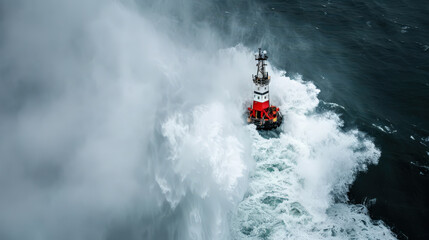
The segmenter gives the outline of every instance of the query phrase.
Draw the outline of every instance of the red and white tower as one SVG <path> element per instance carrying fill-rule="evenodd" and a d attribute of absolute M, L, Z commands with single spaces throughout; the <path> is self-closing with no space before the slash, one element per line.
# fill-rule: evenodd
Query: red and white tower
<path fill-rule="evenodd" d="M 270 105 L 269 85 L 270 81 L 270 77 L 266 69 L 266 61 L 268 58 L 266 50 L 262 51 L 260 47 L 259 50 L 255 55 L 255 60 L 259 61 L 256 66 L 257 66 L 257 71 L 256 75 L 253 75 L 254 90 L 253 95 L 253 103 L 252 108 L 248 108 L 249 111 L 248 122 L 256 124 L 258 129 L 263 129 L 267 130 L 275 128 L 279 126 L 282 122 L 282 116 L 278 107 Z"/>
<path fill-rule="evenodd" d="M 265 62 L 268 58 L 265 50 L 261 52 L 261 49 L 259 49 L 259 53 L 255 54 L 255 60 L 259 61 L 257 62 L 257 75 L 252 75 L 254 84 L 254 92 L 253 109 L 258 111 L 262 111 L 270 106 L 269 101 L 269 90 L 270 76 L 268 76 L 268 73 L 265 68 L 266 64 Z"/>

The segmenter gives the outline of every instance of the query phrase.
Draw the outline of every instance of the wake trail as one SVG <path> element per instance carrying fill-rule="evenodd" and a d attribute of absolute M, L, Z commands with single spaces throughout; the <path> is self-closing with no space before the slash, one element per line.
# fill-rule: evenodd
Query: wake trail
<path fill-rule="evenodd" d="M 281 132 L 278 137 L 266 138 L 261 136 L 267 133 L 258 133 L 252 125 L 247 127 L 252 139 L 252 156 L 257 165 L 250 177 L 249 189 L 244 199 L 239 205 L 232 219 L 233 239 L 391 239 L 395 239 L 389 228 L 381 221 L 370 220 L 366 206 L 348 204 L 347 193 L 350 185 L 354 180 L 357 172 L 366 170 L 368 164 L 376 164 L 381 153 L 364 133 L 357 130 L 341 131 L 342 121 L 334 112 L 316 113 L 315 109 L 319 102 L 317 97 L 319 90 L 311 83 L 302 81 L 299 77 L 293 79 L 284 76 L 284 72 L 272 70 L 274 80 L 272 90 L 275 99 L 281 103 L 281 109 L 286 117 Z"/>

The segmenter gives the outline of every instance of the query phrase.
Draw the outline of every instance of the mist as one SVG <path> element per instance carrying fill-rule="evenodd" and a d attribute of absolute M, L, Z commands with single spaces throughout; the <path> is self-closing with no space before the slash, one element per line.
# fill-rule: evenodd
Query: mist
<path fill-rule="evenodd" d="M 268 231 L 273 239 L 293 238 L 348 238 L 350 232 L 359 238 L 394 238 L 382 222 L 372 222 L 365 206 L 348 204 L 347 192 L 357 173 L 366 170 L 368 164 L 377 164 L 380 152 L 365 134 L 356 129 L 342 131 L 343 121 L 334 111 L 318 112 L 320 90 L 312 83 L 304 81 L 300 75 L 290 76 L 269 63 L 268 70 L 272 77 L 271 100 L 280 107 L 286 122 L 273 137 L 262 137 L 252 125 L 247 125 L 244 114 L 252 98 L 251 74 L 256 71 L 252 50 L 273 42 L 272 49 L 279 49 L 274 35 L 262 27 L 264 23 L 262 11 L 252 0 L 243 4 L 243 11 L 251 11 L 253 15 L 225 11 L 219 2 L 175 1 L 59 1 L 46 0 L 35 3 L 28 1 L 1 2 L 0 39 L 0 239 L 258 239 Z M 265 199 L 280 201 L 273 211 Z M 304 41 L 298 47 L 310 52 L 312 46 Z M 336 232 L 335 236 L 326 235 L 326 229 Z M 251 34 L 264 32 L 259 39 Z M 277 168 L 271 172 L 270 163 Z"/>
<path fill-rule="evenodd" d="M 192 24 L 182 17 L 190 13 L 190 2 L 153 4 L 146 2 L 135 3 L 131 1 L 63 1 L 37 1 L 2 2 L 0 65 L 1 80 L 0 97 L 0 213 L 0 239 L 228 239 L 227 214 L 241 199 L 246 189 L 247 175 L 252 165 L 249 151 L 250 145 L 242 118 L 243 95 L 252 90 L 247 80 L 254 65 L 250 51 L 241 46 L 219 50 L 222 40 L 204 23 Z"/>

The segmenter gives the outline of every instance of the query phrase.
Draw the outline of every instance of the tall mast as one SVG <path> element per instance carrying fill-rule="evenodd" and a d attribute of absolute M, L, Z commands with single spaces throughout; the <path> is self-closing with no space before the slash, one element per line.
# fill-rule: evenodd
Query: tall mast
<path fill-rule="evenodd" d="M 257 67 L 257 71 L 256 75 L 253 76 L 253 80 L 255 84 L 264 85 L 268 85 L 270 81 L 270 77 L 268 76 L 268 72 L 266 72 L 266 70 L 265 66 L 267 65 L 265 61 L 268 59 L 267 52 L 264 50 L 263 52 L 260 47 L 258 53 L 255 54 L 255 60 L 259 61 L 258 62 L 256 65 Z"/>
<path fill-rule="evenodd" d="M 259 52 L 255 53 L 255 57 L 257 69 L 256 75 L 252 75 L 253 80 L 254 84 L 253 99 L 253 103 L 251 108 L 248 108 L 249 112 L 248 123 L 253 123 L 257 125 L 257 129 L 263 129 L 267 130 L 277 128 L 282 122 L 283 117 L 279 110 L 279 108 L 270 104 L 270 98 L 269 89 L 270 77 L 266 69 L 266 62 L 268 58 L 266 50 L 262 51 L 260 47 L 258 51 Z"/>

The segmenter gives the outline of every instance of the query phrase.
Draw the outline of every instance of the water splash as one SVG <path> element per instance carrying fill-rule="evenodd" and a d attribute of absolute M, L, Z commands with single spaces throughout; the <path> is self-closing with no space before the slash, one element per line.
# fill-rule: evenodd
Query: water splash
<path fill-rule="evenodd" d="M 324 228 L 362 233 L 364 229 L 347 227 L 356 219 L 363 219 L 370 229 L 375 229 L 363 207 L 336 203 L 335 198 L 342 201 L 356 171 L 365 169 L 365 164 L 375 162 L 380 153 L 358 130 L 344 133 L 337 129 L 342 123 L 334 113 L 312 114 L 313 109 L 318 105 L 317 90 L 313 84 L 273 75 L 273 102 L 279 102 L 286 117 L 283 132 L 278 139 L 263 139 L 250 126 L 246 127 L 242 115 L 247 99 L 251 99 L 250 73 L 254 72 L 254 63 L 251 52 L 242 46 L 218 50 L 222 40 L 206 25 L 192 25 L 191 32 L 167 13 L 153 18 L 153 13 L 140 13 L 131 1 L 75 1 L 67 3 L 48 0 L 33 4 L 23 4 L 9 8 L 3 22 L 5 27 L 1 48 L 0 65 L 5 87 L 1 89 L 0 150 L 0 186 L 2 193 L 0 200 L 0 239 L 227 239 L 241 236 L 243 222 L 255 222 L 243 231 L 263 237 L 306 236 L 321 236 Z M 254 215 L 253 209 L 262 209 L 268 213 Z M 250 183 L 250 194 L 239 206 Z M 284 219 L 285 227 L 276 227 L 279 219 Z M 284 210 L 275 215 L 272 205 Z M 274 194 L 266 195 L 265 188 L 271 188 Z M 249 182 L 248 173 L 254 172 Z M 186 10 L 182 16 L 191 16 Z M 260 170 L 265 163 L 267 171 Z M 380 230 L 387 231 L 381 223 Z"/>
<path fill-rule="evenodd" d="M 256 162 L 256 168 L 250 178 L 250 184 L 248 192 L 245 198 L 240 204 L 233 218 L 233 230 L 235 239 L 340 239 L 348 238 L 365 239 L 395 239 L 389 229 L 380 221 L 374 221 L 369 218 L 366 207 L 362 205 L 353 205 L 347 204 L 347 193 L 349 185 L 353 182 L 357 172 L 366 170 L 368 164 L 376 164 L 381 153 L 366 136 L 357 130 L 344 132 L 340 129 L 342 122 L 337 115 L 331 112 L 315 113 L 315 109 L 318 103 L 317 95 L 319 91 L 313 84 L 304 82 L 300 79 L 294 80 L 275 72 L 273 79 L 273 94 L 282 102 L 281 107 L 286 119 L 283 127 L 283 131 L 278 138 L 267 139 L 262 137 L 251 126 L 247 127 L 253 138 L 253 157 Z"/>

